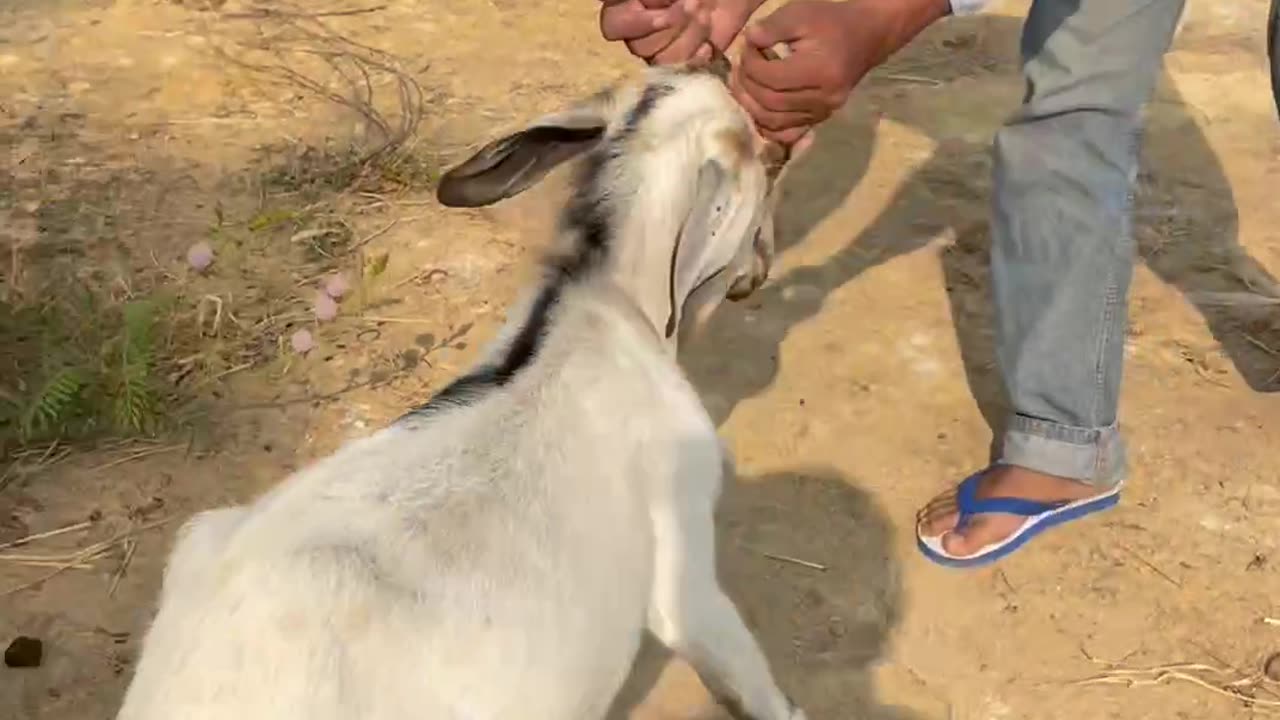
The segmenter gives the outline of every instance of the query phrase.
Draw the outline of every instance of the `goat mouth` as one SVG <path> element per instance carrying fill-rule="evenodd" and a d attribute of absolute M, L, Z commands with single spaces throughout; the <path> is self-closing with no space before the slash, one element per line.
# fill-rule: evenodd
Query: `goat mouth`
<path fill-rule="evenodd" d="M 723 53 L 716 51 L 703 69 L 707 72 L 728 85 L 732 69 L 729 59 Z"/>
<path fill-rule="evenodd" d="M 730 301 L 737 302 L 745 299 L 750 296 L 767 281 L 770 271 L 771 264 L 769 254 L 764 246 L 764 242 L 759 230 L 753 243 L 754 251 L 750 271 L 736 277 L 728 289 L 725 296 Z"/>
<path fill-rule="evenodd" d="M 725 298 L 736 303 L 749 297 L 767 280 L 767 270 L 762 268 L 760 259 L 756 257 L 753 261 L 753 268 L 751 272 L 737 277 L 728 289 Z"/>

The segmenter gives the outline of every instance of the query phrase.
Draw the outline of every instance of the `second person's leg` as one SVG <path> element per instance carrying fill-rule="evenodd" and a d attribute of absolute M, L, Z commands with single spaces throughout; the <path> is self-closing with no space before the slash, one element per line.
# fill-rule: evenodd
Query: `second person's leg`
<path fill-rule="evenodd" d="M 1046 526 L 1077 516 L 1096 506 L 1108 505 L 1125 471 L 1124 446 L 1116 424 L 1127 313 L 1127 297 L 1135 253 L 1131 232 L 1131 191 L 1136 170 L 1141 109 L 1152 94 L 1184 4 L 1184 0 L 1035 0 L 1023 30 L 1022 49 L 1026 88 L 1023 106 L 996 136 L 991 269 L 999 365 L 1013 410 L 1002 438 L 1000 461 L 967 483 L 934 499 L 921 513 L 919 531 L 924 552 L 937 561 L 960 566 L 990 560 L 1013 550 L 1038 522 Z"/>

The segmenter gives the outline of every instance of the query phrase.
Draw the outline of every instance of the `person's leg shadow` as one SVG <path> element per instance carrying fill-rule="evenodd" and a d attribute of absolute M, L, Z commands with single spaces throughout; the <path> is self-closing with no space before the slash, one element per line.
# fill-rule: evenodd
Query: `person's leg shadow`
<path fill-rule="evenodd" d="M 870 495 L 833 470 L 817 469 L 744 479 L 727 483 L 717 517 L 718 564 L 722 582 L 765 652 L 781 687 L 813 718 L 861 718 L 867 720 L 909 720 L 918 717 L 909 710 L 879 704 L 871 678 L 871 667 L 884 651 L 891 629 L 899 621 L 901 602 L 900 572 L 890 549 L 891 527 L 885 512 Z M 637 660 L 635 670 L 608 717 L 612 720 L 626 719 L 641 704 L 656 683 L 670 655 L 650 640 Z M 721 709 L 708 705 L 690 718 L 727 718 Z"/>

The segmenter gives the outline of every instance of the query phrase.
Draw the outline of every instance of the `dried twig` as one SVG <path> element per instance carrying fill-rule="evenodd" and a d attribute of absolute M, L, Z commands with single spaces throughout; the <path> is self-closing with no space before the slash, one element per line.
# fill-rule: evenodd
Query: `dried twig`
<path fill-rule="evenodd" d="M 1181 588 L 1181 583 L 1147 560 L 1133 550 L 1124 545 L 1118 545 L 1119 548 L 1125 551 L 1140 563 L 1176 587 Z"/>
<path fill-rule="evenodd" d="M 382 323 L 405 324 L 435 324 L 436 321 L 426 318 L 407 318 L 395 317 L 373 316 L 359 316 L 358 319 L 367 322 Z"/>
<path fill-rule="evenodd" d="M 221 19 L 267 19 L 273 17 L 308 18 L 340 17 L 374 13 L 386 9 L 387 4 L 368 7 L 343 10 L 312 12 L 284 11 L 265 8 L 255 8 L 249 11 L 219 14 Z"/>
<path fill-rule="evenodd" d="M 31 567 L 50 567 L 66 569 L 81 569 L 86 570 L 91 569 L 95 566 L 86 562 L 70 564 L 59 562 L 31 560 L 17 560 L 12 562 L 17 565 Z"/>
<path fill-rule="evenodd" d="M 385 234 L 397 225 L 401 220 L 401 218 L 395 218 L 390 223 L 359 240 L 352 245 L 348 250 L 348 252 L 361 248 L 373 240 Z"/>
<path fill-rule="evenodd" d="M 900 74 L 888 74 L 879 76 L 879 77 L 887 80 L 919 84 L 923 84 L 935 87 L 941 87 L 944 83 L 935 79 L 919 76 Z"/>
<path fill-rule="evenodd" d="M 257 20 L 271 25 L 272 32 L 264 32 L 263 41 L 251 49 L 277 58 L 279 62 L 258 63 L 243 59 L 222 48 L 213 48 L 225 61 L 252 72 L 272 76 L 353 112 L 381 135 L 381 144 L 363 155 L 351 165 L 360 169 L 402 147 L 415 133 L 424 111 L 424 92 L 416 80 L 400 68 L 397 59 L 389 53 L 354 41 L 334 31 L 322 22 L 322 18 L 374 12 L 385 6 L 341 11 L 313 12 L 297 9 L 258 8 L 232 17 Z M 326 83 L 295 70 L 299 63 L 288 55 L 301 55 L 319 59 L 348 87 L 348 96 L 333 90 Z M 374 73 L 390 78 L 399 107 L 398 123 L 391 120 L 374 104 Z"/>
<path fill-rule="evenodd" d="M 119 585 L 131 562 L 137 547 L 137 541 L 132 538 L 125 540 L 125 554 L 119 566 L 113 575 L 111 583 L 108 592 L 108 596 L 113 597 Z"/>
<path fill-rule="evenodd" d="M 93 521 L 84 521 L 56 529 L 28 535 L 6 543 L 0 544 L 0 550 L 16 547 L 40 540 L 45 539 L 66 533 L 87 528 L 93 525 Z"/>
<path fill-rule="evenodd" d="M 767 558 L 779 561 L 798 565 L 819 571 L 825 572 L 828 568 L 822 564 L 801 559 L 795 557 L 771 552 L 755 547 L 749 547 L 747 548 Z"/>
<path fill-rule="evenodd" d="M 159 447 L 147 448 L 118 459 L 90 468 L 87 472 L 94 472 L 106 469 L 149 456 L 169 452 L 180 449 L 185 448 L 187 444 L 176 444 Z"/>
<path fill-rule="evenodd" d="M 1193 684 L 1216 694 L 1227 697 L 1253 707 L 1265 709 L 1280 709 L 1280 701 L 1260 699 L 1246 693 L 1264 681 L 1260 676 L 1246 677 L 1222 683 L 1213 683 L 1196 674 L 1210 674 L 1220 677 L 1230 674 L 1220 668 L 1199 663 L 1179 663 L 1139 669 L 1123 668 L 1111 668 L 1101 674 L 1073 682 L 1074 685 L 1117 684 L 1132 687 L 1159 685 L 1177 680 Z"/>
<path fill-rule="evenodd" d="M 828 568 L 824 565 L 788 556 L 766 552 L 760 553 L 765 557 L 779 561 L 786 562 L 798 565 L 820 571 L 825 572 Z"/>
<path fill-rule="evenodd" d="M 58 563 L 54 570 L 32 581 L 20 584 L 0 592 L 0 598 L 37 586 L 67 570 L 99 558 L 115 546 L 143 532 L 157 528 L 169 522 L 173 518 L 165 518 L 160 520 L 147 523 L 117 534 L 110 539 L 93 544 L 74 552 L 59 556 L 0 556 L 0 560 L 6 559 L 33 558 L 40 562 Z"/>
<path fill-rule="evenodd" d="M 8 466 L 2 474 L 0 474 L 0 491 L 4 490 L 16 475 L 15 473 L 20 461 L 16 460 L 11 463 Z"/>

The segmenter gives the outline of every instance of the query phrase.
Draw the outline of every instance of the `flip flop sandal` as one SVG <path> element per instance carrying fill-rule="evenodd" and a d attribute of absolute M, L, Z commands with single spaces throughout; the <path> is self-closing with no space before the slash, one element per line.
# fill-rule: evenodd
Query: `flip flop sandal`
<path fill-rule="evenodd" d="M 958 529 L 963 527 L 976 515 L 997 513 L 1019 516 L 1025 518 L 1021 526 L 1007 538 L 987 545 L 972 554 L 961 556 L 951 554 L 943 546 L 942 535 L 925 536 L 918 523 L 916 529 L 919 550 L 930 560 L 942 566 L 957 568 L 971 568 L 991 563 L 1011 554 L 1037 535 L 1051 528 L 1115 506 L 1119 500 L 1122 483 L 1100 495 L 1075 501 L 1044 502 L 1002 497 L 981 499 L 976 496 L 982 471 L 964 480 L 957 488 Z"/>

